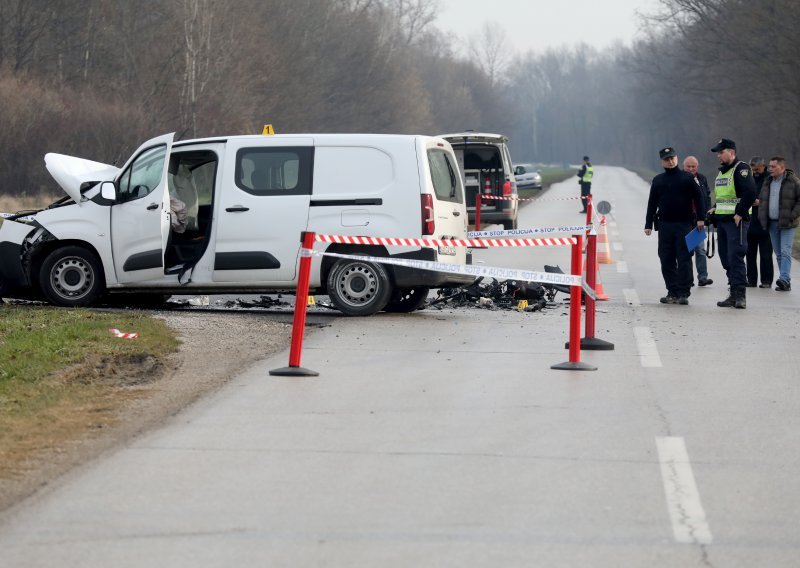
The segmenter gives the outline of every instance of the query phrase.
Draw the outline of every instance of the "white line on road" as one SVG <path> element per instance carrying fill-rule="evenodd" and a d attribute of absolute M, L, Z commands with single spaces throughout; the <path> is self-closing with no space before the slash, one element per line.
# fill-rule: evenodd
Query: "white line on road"
<path fill-rule="evenodd" d="M 623 250 L 623 246 L 622 243 L 617 242 L 613 242 L 615 243 L 612 243 L 613 249 L 616 251 L 621 251 Z"/>
<path fill-rule="evenodd" d="M 641 363 L 642 367 L 653 368 L 662 367 L 662 363 L 658 351 L 651 329 L 648 327 L 634 327 L 634 332 Z"/>
<path fill-rule="evenodd" d="M 674 537 L 677 542 L 691 544 L 711 544 L 712 536 L 700 498 L 683 437 L 657 437 L 656 440 L 668 511 L 671 519 Z"/>
<path fill-rule="evenodd" d="M 637 307 L 641 306 L 641 302 L 635 289 L 623 289 L 623 294 L 625 298 L 627 304 L 632 306 Z"/>
<path fill-rule="evenodd" d="M 618 261 L 616 262 L 617 272 L 620 273 L 627 273 L 628 271 L 628 267 L 627 262 L 623 261 Z"/>

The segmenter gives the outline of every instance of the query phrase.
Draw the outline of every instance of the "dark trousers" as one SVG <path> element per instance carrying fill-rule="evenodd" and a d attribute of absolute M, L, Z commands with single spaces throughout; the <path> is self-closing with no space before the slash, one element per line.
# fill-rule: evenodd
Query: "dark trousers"
<path fill-rule="evenodd" d="M 694 227 L 690 222 L 663 222 L 659 222 L 658 240 L 658 253 L 661 264 L 662 275 L 669 295 L 677 297 L 689 297 L 690 289 L 693 284 L 693 272 L 691 251 L 686 247 L 685 235 Z"/>
<path fill-rule="evenodd" d="M 747 235 L 749 222 L 742 220 L 737 227 L 732 217 L 717 222 L 717 230 L 719 254 L 722 265 L 726 272 L 729 286 L 733 289 L 746 286 L 747 282 L 745 262 L 745 257 L 747 250 Z"/>
<path fill-rule="evenodd" d="M 580 183 L 581 192 L 581 196 L 582 212 L 586 212 L 587 206 L 587 201 L 585 197 L 591 194 L 591 183 Z"/>
<path fill-rule="evenodd" d="M 759 272 L 758 268 L 759 264 L 761 277 L 760 282 L 766 284 L 771 284 L 774 277 L 774 267 L 772 257 L 773 251 L 770 236 L 766 230 L 762 232 L 748 232 L 747 237 L 746 265 L 747 269 L 747 278 L 748 284 L 755 286 L 759 283 Z M 760 255 L 760 263 L 758 262 L 758 255 Z"/>

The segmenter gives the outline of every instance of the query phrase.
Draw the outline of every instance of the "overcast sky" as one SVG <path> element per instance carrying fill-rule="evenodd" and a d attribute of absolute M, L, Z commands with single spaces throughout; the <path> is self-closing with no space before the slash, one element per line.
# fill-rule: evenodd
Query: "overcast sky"
<path fill-rule="evenodd" d="M 636 11 L 643 13 L 652 13 L 659 5 L 659 0 L 439 0 L 439 16 L 436 23 L 437 27 L 456 36 L 465 43 L 470 35 L 480 31 L 485 21 L 495 21 L 508 32 L 507 41 L 514 50 L 521 53 L 530 50 L 541 52 L 550 47 L 556 47 L 584 42 L 600 49 L 607 47 L 619 40 L 628 45 L 635 36 L 637 29 Z"/>

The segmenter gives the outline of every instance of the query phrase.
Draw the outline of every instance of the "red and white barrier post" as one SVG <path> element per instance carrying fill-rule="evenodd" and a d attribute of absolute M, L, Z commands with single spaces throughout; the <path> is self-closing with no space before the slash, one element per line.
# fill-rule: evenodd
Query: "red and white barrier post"
<path fill-rule="evenodd" d="M 586 311 L 585 314 L 585 336 L 580 341 L 580 348 L 583 350 L 614 350 L 615 347 L 613 343 L 600 339 L 595 337 L 596 300 L 592 298 L 587 294 L 585 298 Z M 596 290 L 597 280 L 597 236 L 593 228 L 588 238 L 586 272 L 586 283 L 592 290 Z"/>
<path fill-rule="evenodd" d="M 300 364 L 308 298 L 311 262 L 311 256 L 302 255 L 300 261 L 300 268 L 296 292 L 296 300 L 294 313 L 292 335 L 288 367 L 269 370 L 269 375 L 286 376 L 319 376 L 318 372 L 301 367 Z M 315 232 L 303 232 L 301 236 L 303 249 L 309 250 L 313 249 L 316 238 Z"/>
<path fill-rule="evenodd" d="M 597 370 L 597 367 L 584 363 L 580 361 L 581 301 L 582 288 L 579 286 L 571 286 L 570 297 L 569 361 L 563 363 L 552 365 L 550 369 L 563 370 Z M 583 235 L 573 235 L 575 242 L 572 249 L 571 266 L 571 271 L 572 275 L 582 277 L 582 263 Z"/>

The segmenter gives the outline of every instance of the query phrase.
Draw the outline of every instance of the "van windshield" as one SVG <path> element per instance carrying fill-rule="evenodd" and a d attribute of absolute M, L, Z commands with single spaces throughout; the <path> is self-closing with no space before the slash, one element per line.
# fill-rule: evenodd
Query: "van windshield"
<path fill-rule="evenodd" d="M 430 167 L 431 179 L 437 199 L 459 203 L 463 203 L 463 192 L 460 177 L 451 159 L 445 151 L 434 149 L 428 150 L 428 156 Z"/>

